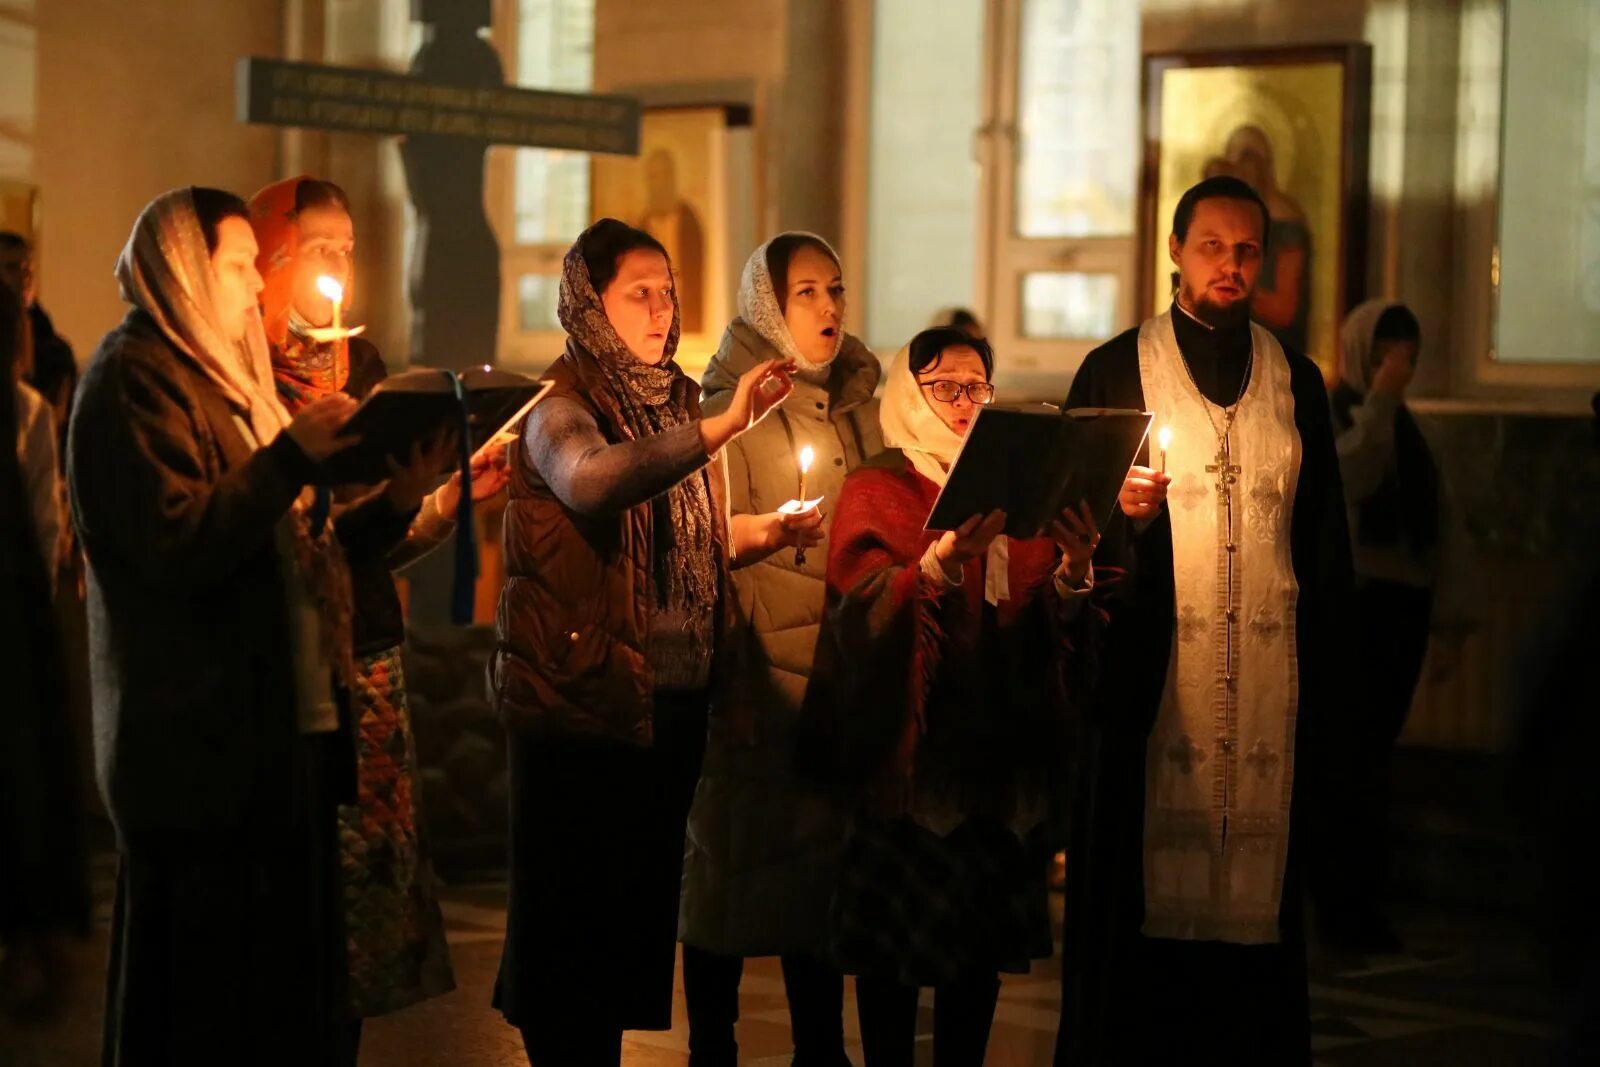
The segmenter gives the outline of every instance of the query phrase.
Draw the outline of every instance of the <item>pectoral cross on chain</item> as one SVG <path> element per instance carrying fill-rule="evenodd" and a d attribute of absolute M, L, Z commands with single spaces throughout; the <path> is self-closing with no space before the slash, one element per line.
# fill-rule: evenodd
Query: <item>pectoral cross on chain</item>
<path fill-rule="evenodd" d="M 1214 463 L 1206 466 L 1204 471 L 1217 475 L 1217 495 L 1224 504 L 1231 504 L 1231 487 L 1237 483 L 1237 477 L 1243 469 L 1238 465 L 1230 463 L 1231 453 L 1229 437 L 1225 435 L 1219 443 L 1219 449 Z"/>

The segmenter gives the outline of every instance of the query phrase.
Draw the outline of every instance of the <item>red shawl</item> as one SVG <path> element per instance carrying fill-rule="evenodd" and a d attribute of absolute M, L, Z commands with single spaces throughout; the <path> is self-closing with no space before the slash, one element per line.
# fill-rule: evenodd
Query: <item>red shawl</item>
<path fill-rule="evenodd" d="M 984 559 L 967 561 L 960 586 L 946 590 L 923 574 L 919 560 L 939 535 L 922 529 L 939 489 L 892 451 L 847 477 L 831 528 L 825 615 L 811 684 L 805 702 L 805 758 L 812 769 L 869 792 L 876 808 L 899 812 L 919 793 L 937 793 L 965 809 L 1004 809 L 1014 800 L 1017 788 L 1064 771 L 1068 731 L 1065 668 L 1073 660 L 1071 635 L 1090 623 L 1091 611 L 1072 621 L 1051 580 L 1060 555 L 1051 539 L 1012 540 L 1009 559 L 1011 598 L 991 607 L 984 602 Z"/>

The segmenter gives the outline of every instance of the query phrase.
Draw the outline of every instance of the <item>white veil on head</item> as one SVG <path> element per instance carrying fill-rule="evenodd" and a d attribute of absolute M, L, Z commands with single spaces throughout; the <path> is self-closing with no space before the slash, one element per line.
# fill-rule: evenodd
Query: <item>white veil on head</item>
<path fill-rule="evenodd" d="M 963 437 L 948 427 L 932 407 L 932 403 L 920 386 L 910 366 L 910 344 L 897 352 L 890 366 L 880 407 L 880 424 L 885 448 L 899 448 L 916 471 L 942 489 L 947 482 L 950 468 L 964 441 Z M 1004 534 L 991 541 L 987 556 L 984 596 L 992 605 L 1010 597 L 1009 574 L 1009 542 Z"/>
<path fill-rule="evenodd" d="M 215 276 L 191 187 L 167 191 L 150 202 L 141 213 L 117 261 L 115 272 L 123 300 L 149 314 L 170 342 L 192 359 L 247 421 L 260 447 L 266 445 L 289 423 L 289 417 L 276 394 L 269 353 L 259 313 L 254 312 L 242 343 L 229 341 L 217 309 Z"/>
<path fill-rule="evenodd" d="M 738 314 L 786 359 L 795 363 L 800 371 L 824 376 L 841 349 L 845 334 L 842 324 L 834 336 L 833 350 L 827 361 L 819 363 L 807 359 L 799 350 L 788 328 L 768 265 L 767 252 L 774 242 L 787 237 L 797 237 L 820 246 L 836 263 L 840 262 L 838 255 L 822 237 L 806 231 L 786 231 L 765 242 L 750 255 L 742 271 L 738 299 Z"/>
<path fill-rule="evenodd" d="M 918 472 L 941 487 L 947 482 L 948 470 L 963 442 L 963 438 L 948 427 L 931 406 L 910 367 L 910 348 L 908 344 L 896 353 L 888 371 L 880 407 L 880 421 L 885 447 L 900 449 Z"/>

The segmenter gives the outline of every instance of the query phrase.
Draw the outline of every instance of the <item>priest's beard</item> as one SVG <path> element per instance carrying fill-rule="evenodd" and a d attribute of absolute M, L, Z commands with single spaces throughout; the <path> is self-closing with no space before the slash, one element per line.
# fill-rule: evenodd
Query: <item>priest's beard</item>
<path fill-rule="evenodd" d="M 1227 331 L 1244 325 L 1250 317 L 1250 298 L 1246 296 L 1225 306 L 1196 296 L 1186 283 L 1180 286 L 1179 299 L 1181 307 L 1198 320 L 1214 330 Z"/>

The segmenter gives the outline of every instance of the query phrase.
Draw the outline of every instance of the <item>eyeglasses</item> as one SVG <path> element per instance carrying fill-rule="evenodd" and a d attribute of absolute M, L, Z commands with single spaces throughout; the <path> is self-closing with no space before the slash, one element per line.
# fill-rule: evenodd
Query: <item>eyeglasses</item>
<path fill-rule="evenodd" d="M 920 382 L 920 386 L 931 390 L 932 395 L 935 400 L 946 403 L 953 403 L 964 393 L 973 405 L 982 406 L 992 403 L 994 399 L 994 387 L 985 381 L 966 384 L 950 380 L 937 380 L 929 382 Z"/>

